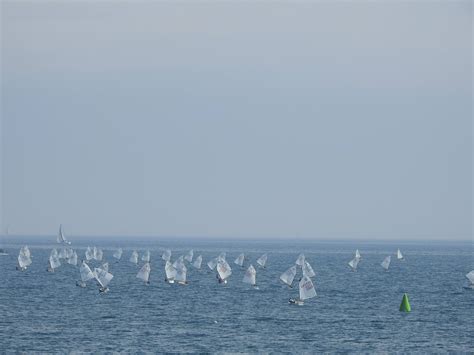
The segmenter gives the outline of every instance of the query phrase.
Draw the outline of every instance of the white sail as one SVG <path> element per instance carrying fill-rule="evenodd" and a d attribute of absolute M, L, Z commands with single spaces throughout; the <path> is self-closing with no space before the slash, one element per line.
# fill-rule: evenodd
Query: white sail
<path fill-rule="evenodd" d="M 105 270 L 101 268 L 95 268 L 94 271 L 95 277 L 96 279 L 103 288 L 106 288 L 108 284 L 109 284 L 113 277 L 113 275 Z"/>
<path fill-rule="evenodd" d="M 170 261 L 171 256 L 172 254 L 170 250 L 165 250 L 165 251 L 162 255 L 162 259 L 166 261 Z"/>
<path fill-rule="evenodd" d="M 355 257 L 347 264 L 352 268 L 353 272 L 354 271 L 356 270 L 360 259 L 361 258 Z"/>
<path fill-rule="evenodd" d="M 165 270 L 166 275 L 166 279 L 169 281 L 174 280 L 174 279 L 176 275 L 176 271 L 174 267 L 173 266 L 170 261 L 166 261 Z"/>
<path fill-rule="evenodd" d="M 305 258 L 304 254 L 300 254 L 297 259 L 295 263 L 297 265 L 302 267 L 304 264 Z"/>
<path fill-rule="evenodd" d="M 50 252 L 49 263 L 50 266 L 53 270 L 57 268 L 61 265 L 59 258 L 59 255 L 56 249 L 52 249 L 51 254 Z"/>
<path fill-rule="evenodd" d="M 306 276 L 303 276 L 299 283 L 299 286 L 300 300 L 304 300 L 315 297 L 317 294 L 313 284 L 310 278 Z"/>
<path fill-rule="evenodd" d="M 397 259 L 399 260 L 403 259 L 403 256 L 400 250 L 401 249 L 397 249 Z"/>
<path fill-rule="evenodd" d="M 109 266 L 108 262 L 106 262 L 102 264 L 101 269 L 104 270 L 108 272 L 109 270 Z"/>
<path fill-rule="evenodd" d="M 184 258 L 185 257 L 181 256 L 173 263 L 173 267 L 177 270 L 179 268 L 183 267 L 184 265 Z"/>
<path fill-rule="evenodd" d="M 386 270 L 388 270 L 391 260 L 391 256 L 387 256 L 383 261 L 381 264 L 382 267 Z"/>
<path fill-rule="evenodd" d="M 193 259 L 194 254 L 193 250 L 190 250 L 186 255 L 184 258 L 186 260 L 191 263 Z"/>
<path fill-rule="evenodd" d="M 244 283 L 247 283 L 252 285 L 256 285 L 256 271 L 252 264 L 250 265 L 245 274 L 243 280 Z"/>
<path fill-rule="evenodd" d="M 474 270 L 472 271 L 470 271 L 467 275 L 466 273 L 466 278 L 469 278 L 467 279 L 471 282 L 470 283 L 474 285 Z"/>
<path fill-rule="evenodd" d="M 227 253 L 224 252 L 220 253 L 217 259 L 222 261 L 225 261 L 226 259 L 226 254 Z"/>
<path fill-rule="evenodd" d="M 71 265 L 77 266 L 77 259 L 78 257 L 76 252 L 74 250 L 72 254 L 67 260 L 68 264 L 72 264 Z"/>
<path fill-rule="evenodd" d="M 200 255 L 196 258 L 195 259 L 193 263 L 193 266 L 198 269 L 202 268 L 201 267 L 202 261 L 202 256 Z"/>
<path fill-rule="evenodd" d="M 280 276 L 280 280 L 286 284 L 291 287 L 292 284 L 297 272 L 296 266 L 294 265 L 287 270 Z"/>
<path fill-rule="evenodd" d="M 187 269 L 183 262 L 181 265 L 180 263 L 176 269 L 176 273 L 174 279 L 176 281 L 182 283 L 186 283 L 186 279 Z"/>
<path fill-rule="evenodd" d="M 66 251 L 66 258 L 68 259 L 72 257 L 74 253 L 74 250 L 70 248 L 67 248 Z"/>
<path fill-rule="evenodd" d="M 94 247 L 93 250 L 93 258 L 98 261 L 101 261 L 103 256 L 103 251 L 99 248 Z"/>
<path fill-rule="evenodd" d="M 361 259 L 361 257 L 360 253 L 358 249 L 356 249 L 355 254 L 355 258 Z"/>
<path fill-rule="evenodd" d="M 138 253 L 135 249 L 132 253 L 130 258 L 129 261 L 136 264 L 138 263 Z"/>
<path fill-rule="evenodd" d="M 217 262 L 217 258 L 213 258 L 215 259 L 211 259 L 207 264 L 208 267 L 212 270 L 214 270 L 216 268 Z"/>
<path fill-rule="evenodd" d="M 310 277 L 310 278 L 315 276 L 315 273 L 313 269 L 309 263 L 305 260 L 302 268 L 303 276 L 307 276 Z"/>
<path fill-rule="evenodd" d="M 62 230 L 62 226 L 60 223 L 59 230 L 57 238 L 57 242 L 59 243 L 70 244 L 72 243 L 66 239 Z"/>
<path fill-rule="evenodd" d="M 148 250 L 146 250 L 144 254 L 142 256 L 141 260 L 146 262 L 147 263 L 151 262 L 150 261 L 150 251 Z"/>
<path fill-rule="evenodd" d="M 85 254 L 86 260 L 88 261 L 94 258 L 94 254 L 92 249 L 88 246 L 86 251 Z"/>
<path fill-rule="evenodd" d="M 228 263 L 224 260 L 219 260 L 217 264 L 217 271 L 221 280 L 225 280 L 229 277 L 230 277 L 232 273 L 231 268 Z"/>
<path fill-rule="evenodd" d="M 82 261 L 82 263 L 79 270 L 80 271 L 81 279 L 84 282 L 86 282 L 94 278 L 95 276 L 93 272 L 92 272 L 90 268 L 85 261 Z"/>
<path fill-rule="evenodd" d="M 28 247 L 29 246 L 26 246 L 22 247 L 22 252 L 26 257 L 31 258 L 31 253 Z"/>
<path fill-rule="evenodd" d="M 149 263 L 147 261 L 139 271 L 136 276 L 138 278 L 142 280 L 147 283 L 148 283 L 149 279 L 149 276 L 151 271 L 151 267 Z"/>
<path fill-rule="evenodd" d="M 18 264 L 20 267 L 20 268 L 24 269 L 32 263 L 31 256 L 31 254 L 27 246 L 23 246 L 20 250 L 18 257 Z"/>
<path fill-rule="evenodd" d="M 241 266 L 242 268 L 243 264 L 245 257 L 244 253 L 241 253 L 235 260 L 234 262 L 235 264 Z"/>
<path fill-rule="evenodd" d="M 258 264 L 262 267 L 264 268 L 267 261 L 267 254 L 263 254 L 260 258 L 257 259 L 257 264 Z"/>
<path fill-rule="evenodd" d="M 62 248 L 62 250 L 61 248 L 58 254 L 58 257 L 62 259 L 66 259 L 67 257 L 67 252 L 66 248 Z"/>
<path fill-rule="evenodd" d="M 118 260 L 120 260 L 122 256 L 123 252 L 122 248 L 117 249 L 114 253 L 113 256 L 113 257 Z"/>

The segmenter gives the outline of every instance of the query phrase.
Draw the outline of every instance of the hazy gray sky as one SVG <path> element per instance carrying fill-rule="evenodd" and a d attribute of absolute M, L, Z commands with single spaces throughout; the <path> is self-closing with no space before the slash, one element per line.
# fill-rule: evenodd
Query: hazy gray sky
<path fill-rule="evenodd" d="M 472 1 L 368 2 L 122 2 L 2 2 L 2 86 L 3 224 L 10 224 L 13 233 L 55 233 L 60 222 L 70 234 L 239 237 L 388 238 L 469 239 L 472 235 Z"/>

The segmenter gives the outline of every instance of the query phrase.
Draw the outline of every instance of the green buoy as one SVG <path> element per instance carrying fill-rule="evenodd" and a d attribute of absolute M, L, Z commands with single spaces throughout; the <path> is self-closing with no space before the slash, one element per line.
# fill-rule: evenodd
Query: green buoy
<path fill-rule="evenodd" d="M 411 312 L 411 307 L 408 299 L 408 295 L 405 293 L 404 293 L 400 307 L 399 311 L 400 310 L 402 312 Z"/>

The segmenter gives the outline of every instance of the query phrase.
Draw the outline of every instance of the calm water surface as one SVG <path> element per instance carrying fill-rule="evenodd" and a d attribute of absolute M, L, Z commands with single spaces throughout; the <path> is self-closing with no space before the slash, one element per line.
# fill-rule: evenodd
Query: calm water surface
<path fill-rule="evenodd" d="M 7 241 L 8 256 L 0 256 L 0 348 L 2 352 L 111 352 L 341 352 L 421 352 L 474 351 L 474 291 L 463 288 L 466 284 L 465 274 L 474 268 L 472 243 L 442 244 L 396 244 L 299 242 L 283 241 L 276 242 L 146 241 L 141 242 L 79 241 L 72 244 L 82 259 L 87 245 L 103 247 L 105 260 L 110 262 L 110 272 L 114 275 L 108 294 L 99 294 L 97 286 L 91 281 L 85 290 L 74 285 L 79 278 L 78 267 L 64 264 L 54 273 L 46 273 L 47 258 L 53 245 L 40 244 L 34 240 Z M 317 273 L 314 279 L 318 295 L 300 307 L 288 305 L 287 298 L 299 296 L 297 289 L 290 289 L 278 281 L 279 275 L 294 263 L 301 251 Z M 160 257 L 164 248 L 171 248 L 174 259 L 192 248 L 196 256 L 203 254 L 203 270 L 188 268 L 189 286 L 169 285 L 164 282 L 164 264 Z M 246 265 L 255 261 L 263 252 L 268 254 L 267 269 L 256 268 L 259 291 L 241 282 L 245 270 L 232 263 L 241 251 L 247 255 Z M 150 248 L 152 257 L 151 286 L 146 286 L 135 276 L 142 263 L 137 266 L 127 261 L 134 247 L 140 251 Z M 227 286 L 218 285 L 214 276 L 205 263 L 218 254 L 224 250 L 234 271 Z M 33 255 L 33 263 L 24 274 L 15 270 L 19 247 L 27 242 Z M 347 265 L 357 247 L 363 258 L 356 273 L 350 271 Z M 413 313 L 405 314 L 398 311 L 404 291 L 409 294 Z M 392 254 L 392 265 L 387 273 L 379 266 L 384 257 Z M 124 247 L 122 260 L 116 263 L 112 256 L 115 247 Z M 407 260 L 399 262 L 394 256 L 397 247 L 401 248 Z M 91 262 L 92 266 L 98 266 L 99 262 Z"/>

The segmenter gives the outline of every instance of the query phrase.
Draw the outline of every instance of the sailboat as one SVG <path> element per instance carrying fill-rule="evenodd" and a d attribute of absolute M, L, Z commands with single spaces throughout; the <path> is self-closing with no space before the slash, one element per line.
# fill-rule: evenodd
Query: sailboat
<path fill-rule="evenodd" d="M 190 263 L 192 262 L 194 254 L 193 250 L 191 250 L 186 254 L 187 255 L 183 258 Z"/>
<path fill-rule="evenodd" d="M 404 258 L 404 257 L 401 252 L 400 249 L 397 249 L 397 259 L 399 260 L 403 260 Z"/>
<path fill-rule="evenodd" d="M 255 287 L 257 287 L 256 282 L 256 269 L 252 266 L 254 265 L 250 265 L 245 274 L 243 280 L 244 283 L 247 283 Z"/>
<path fill-rule="evenodd" d="M 87 261 L 88 261 L 94 258 L 94 253 L 92 248 L 88 246 L 85 252 L 85 256 Z"/>
<path fill-rule="evenodd" d="M 354 257 L 348 264 L 354 272 L 357 270 L 357 267 L 360 260 L 360 258 L 356 257 Z"/>
<path fill-rule="evenodd" d="M 86 288 L 86 282 L 94 278 L 95 276 L 93 272 L 92 272 L 90 268 L 85 261 L 82 261 L 82 263 L 79 270 L 80 271 L 81 281 L 77 281 L 76 285 L 84 288 L 85 286 Z"/>
<path fill-rule="evenodd" d="M 390 255 L 386 257 L 381 264 L 382 267 L 387 271 L 389 268 L 391 260 L 391 256 Z"/>
<path fill-rule="evenodd" d="M 292 288 L 292 284 L 297 272 L 296 265 L 294 265 L 287 270 L 280 276 L 280 280 L 290 287 L 291 288 Z"/>
<path fill-rule="evenodd" d="M 151 262 L 150 261 L 150 251 L 148 250 L 146 250 L 144 254 L 142 256 L 141 260 L 147 263 Z"/>
<path fill-rule="evenodd" d="M 297 265 L 302 267 L 304 264 L 305 258 L 304 254 L 300 254 L 297 259 L 295 263 Z"/>
<path fill-rule="evenodd" d="M 217 258 L 218 260 L 225 261 L 226 259 L 226 252 L 221 252 Z"/>
<path fill-rule="evenodd" d="M 214 270 L 216 268 L 218 260 L 217 258 L 213 258 L 215 259 L 211 259 L 207 264 L 207 266 L 211 269 L 209 270 Z"/>
<path fill-rule="evenodd" d="M 66 259 L 67 257 L 67 253 L 68 253 L 66 249 L 67 248 L 61 248 L 58 253 L 58 257 L 61 259 Z"/>
<path fill-rule="evenodd" d="M 359 259 L 360 261 L 361 257 L 360 253 L 358 249 L 356 249 L 355 254 L 355 258 Z"/>
<path fill-rule="evenodd" d="M 303 305 L 305 300 L 308 299 L 315 297 L 317 294 L 313 284 L 311 280 L 308 276 L 303 276 L 299 283 L 299 299 L 290 299 L 289 302 L 290 304 Z"/>
<path fill-rule="evenodd" d="M 67 260 L 68 264 L 72 265 L 77 266 L 77 260 L 78 256 L 76 252 L 74 250 L 70 256 L 69 256 Z"/>
<path fill-rule="evenodd" d="M 69 245 L 72 243 L 66 239 L 63 233 L 62 228 L 62 224 L 60 224 L 59 229 L 59 230 L 57 238 L 57 243 L 61 243 Z"/>
<path fill-rule="evenodd" d="M 201 268 L 202 260 L 202 256 L 200 255 L 194 260 L 193 265 L 196 269 L 200 269 Z"/>
<path fill-rule="evenodd" d="M 54 248 L 53 248 L 50 254 L 48 262 L 48 266 L 47 271 L 50 272 L 54 272 L 56 268 L 58 268 L 61 264 L 59 259 L 59 255 L 56 249 Z"/>
<path fill-rule="evenodd" d="M 93 258 L 98 261 L 102 261 L 103 256 L 103 252 L 102 249 L 98 248 L 94 246 L 93 249 Z"/>
<path fill-rule="evenodd" d="M 183 261 L 183 263 L 179 263 L 175 268 L 176 272 L 174 280 L 179 284 L 183 285 L 187 285 L 188 283 L 186 279 L 187 273 L 187 269 L 184 263 Z"/>
<path fill-rule="evenodd" d="M 29 250 L 28 246 L 23 246 L 20 250 L 18 257 L 18 263 L 17 270 L 21 271 L 25 271 L 30 264 L 32 263 L 30 250 Z"/>
<path fill-rule="evenodd" d="M 138 278 L 144 281 L 147 285 L 150 283 L 149 280 L 149 276 L 151 271 L 151 267 L 149 263 L 147 261 L 139 271 L 136 276 Z"/>
<path fill-rule="evenodd" d="M 135 250 L 133 250 L 130 258 L 129 261 L 135 264 L 138 264 L 138 252 Z"/>
<path fill-rule="evenodd" d="M 174 283 L 174 279 L 176 275 L 176 269 L 175 269 L 170 261 L 166 261 L 165 270 L 165 272 L 166 276 L 165 281 L 171 284 L 172 283 Z"/>
<path fill-rule="evenodd" d="M 95 268 L 94 271 L 94 275 L 97 281 L 100 285 L 99 292 L 101 293 L 105 293 L 109 291 L 108 287 L 107 287 L 113 277 L 113 275 L 107 271 L 101 268 Z"/>
<path fill-rule="evenodd" d="M 0 252 L 0 256 L 4 256 L 8 255 L 7 251 L 3 247 L 0 247 Z M 9 226 L 7 225 L 5 233 L 5 237 L 8 237 L 9 233 Z M 0 245 L 1 246 L 1 244 L 3 244 L 2 242 Z M 2 239 L 4 239 L 3 237 Z"/>
<path fill-rule="evenodd" d="M 468 280 L 469 280 L 470 284 L 467 288 L 469 288 L 474 289 L 474 270 L 472 271 L 471 271 L 467 274 L 465 275 Z"/>
<path fill-rule="evenodd" d="M 309 263 L 305 260 L 302 268 L 303 276 L 314 277 L 316 275 L 313 269 Z"/>
<path fill-rule="evenodd" d="M 170 261 L 171 256 L 172 254 L 170 250 L 165 250 L 165 251 L 162 255 L 162 259 L 166 261 Z"/>
<path fill-rule="evenodd" d="M 119 261 L 121 259 L 123 252 L 122 248 L 119 248 L 114 252 L 113 257 Z"/>
<path fill-rule="evenodd" d="M 265 267 L 267 260 L 267 254 L 263 254 L 260 258 L 257 259 L 257 264 L 261 266 L 262 268 L 266 268 Z"/>
<path fill-rule="evenodd" d="M 102 269 L 108 272 L 109 270 L 109 266 L 108 262 L 106 262 L 102 264 L 101 269 Z"/>
<path fill-rule="evenodd" d="M 173 264 L 173 267 L 177 270 L 183 266 L 184 266 L 184 256 L 180 256 L 178 259 L 177 258 Z"/>
<path fill-rule="evenodd" d="M 218 260 L 216 268 L 218 273 L 217 276 L 218 282 L 221 283 L 225 284 L 227 283 L 227 279 L 230 277 L 232 273 L 230 265 L 224 260 Z"/>
<path fill-rule="evenodd" d="M 244 253 L 242 253 L 235 259 L 234 263 L 242 268 L 243 264 L 245 257 Z"/>

